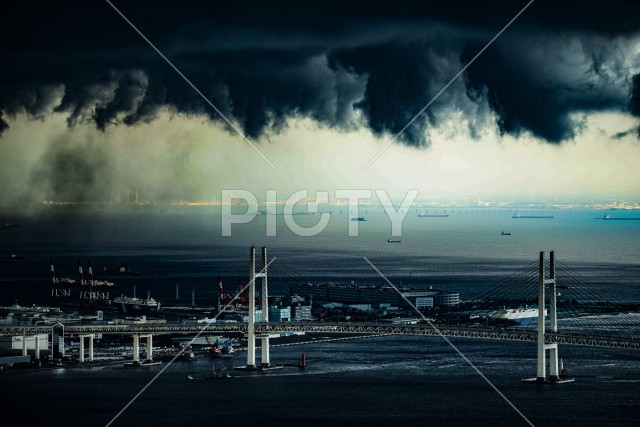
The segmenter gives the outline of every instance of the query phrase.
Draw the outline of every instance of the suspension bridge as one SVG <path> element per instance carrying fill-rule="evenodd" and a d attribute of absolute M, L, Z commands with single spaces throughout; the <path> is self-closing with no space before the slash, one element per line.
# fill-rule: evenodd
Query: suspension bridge
<path fill-rule="evenodd" d="M 133 337 L 133 361 L 139 361 L 139 339 L 147 339 L 147 358 L 153 358 L 153 336 L 164 334 L 236 333 L 247 336 L 247 362 L 244 369 L 263 369 L 271 367 L 269 348 L 270 335 L 288 332 L 336 334 L 409 335 L 498 340 L 528 341 L 537 343 L 537 375 L 535 380 L 556 382 L 559 377 L 559 345 L 572 345 L 639 350 L 640 346 L 640 315 L 637 305 L 617 302 L 568 266 L 556 260 L 553 251 L 547 260 L 542 251 L 538 259 L 475 296 L 463 300 L 432 318 L 410 324 L 377 320 L 360 322 L 302 321 L 269 321 L 269 310 L 262 310 L 259 320 L 256 315 L 256 305 L 269 307 L 274 295 L 281 295 L 289 291 L 291 284 L 299 282 L 299 278 L 290 270 L 268 260 L 266 248 L 262 248 L 262 268 L 257 272 L 255 249 L 252 245 L 248 258 L 238 262 L 237 268 L 218 280 L 218 315 L 235 306 L 247 307 L 248 322 L 225 322 L 209 319 L 204 323 L 186 323 L 182 321 L 169 321 L 165 323 L 64 325 L 60 323 L 52 325 L 0 325 L 0 335 L 23 336 L 23 356 L 27 355 L 26 341 L 29 336 L 50 335 L 52 344 L 54 335 L 80 339 L 80 362 L 85 361 L 85 339 L 89 339 L 88 360 L 93 360 L 93 340 L 96 334 L 112 334 Z M 239 281 L 239 292 L 233 296 L 227 293 L 222 286 L 223 279 L 226 283 Z M 256 340 L 261 342 L 260 365 L 256 361 Z M 39 357 L 39 340 L 36 339 L 35 358 Z M 246 275 L 247 260 L 250 268 Z"/>

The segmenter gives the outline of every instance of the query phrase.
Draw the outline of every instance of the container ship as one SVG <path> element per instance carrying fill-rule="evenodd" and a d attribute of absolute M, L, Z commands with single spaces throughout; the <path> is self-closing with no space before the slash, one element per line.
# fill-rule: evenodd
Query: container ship
<path fill-rule="evenodd" d="M 640 217 L 611 217 L 610 215 L 606 214 L 601 218 L 604 220 L 614 220 L 612 221 L 619 220 L 640 220 Z"/>
<path fill-rule="evenodd" d="M 516 213 L 512 216 L 512 218 L 517 219 L 551 219 L 556 218 L 552 215 L 523 215 Z"/>

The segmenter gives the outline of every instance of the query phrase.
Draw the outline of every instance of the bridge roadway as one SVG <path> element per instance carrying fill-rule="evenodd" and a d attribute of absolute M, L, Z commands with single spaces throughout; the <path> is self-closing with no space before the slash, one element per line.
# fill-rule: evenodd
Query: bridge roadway
<path fill-rule="evenodd" d="M 444 336 L 454 338 L 467 338 L 524 341 L 537 342 L 537 332 L 490 328 L 451 326 L 438 326 L 438 331 L 428 324 L 404 325 L 385 323 L 336 323 L 314 322 L 286 322 L 280 323 L 273 322 L 255 324 L 255 334 L 293 332 L 343 334 L 385 334 L 431 336 Z M 149 323 L 147 324 L 86 325 L 72 325 L 64 326 L 64 335 L 115 334 L 125 335 L 134 334 L 195 334 L 205 330 L 209 333 L 247 333 L 247 323 L 219 323 L 201 324 L 169 323 L 159 324 Z M 554 343 L 609 348 L 640 349 L 640 340 L 634 338 L 546 332 L 545 341 L 549 344 Z M 0 335 L 30 335 L 50 333 L 56 325 L 34 325 L 26 326 L 8 325 L 0 327 Z"/>

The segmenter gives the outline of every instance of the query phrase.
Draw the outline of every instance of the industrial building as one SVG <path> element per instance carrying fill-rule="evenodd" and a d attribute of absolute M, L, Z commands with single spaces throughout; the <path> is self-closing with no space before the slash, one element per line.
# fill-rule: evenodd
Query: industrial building
<path fill-rule="evenodd" d="M 399 288 L 400 293 L 391 287 L 385 286 L 371 286 L 355 285 L 352 281 L 350 285 L 330 283 L 319 284 L 303 283 L 291 285 L 291 295 L 295 294 L 320 299 L 318 300 L 354 304 L 370 304 L 377 306 L 389 304 L 404 308 L 409 307 L 407 300 L 421 310 L 425 310 L 437 307 L 454 307 L 458 305 L 460 300 L 458 293 L 431 289 L 427 290 L 419 289 Z"/>

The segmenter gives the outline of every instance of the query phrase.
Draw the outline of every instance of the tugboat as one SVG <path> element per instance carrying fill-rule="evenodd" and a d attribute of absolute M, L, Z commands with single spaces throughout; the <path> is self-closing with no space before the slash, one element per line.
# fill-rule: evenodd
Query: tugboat
<path fill-rule="evenodd" d="M 506 236 L 511 235 L 511 232 L 508 232 L 502 231 L 501 235 Z"/>

